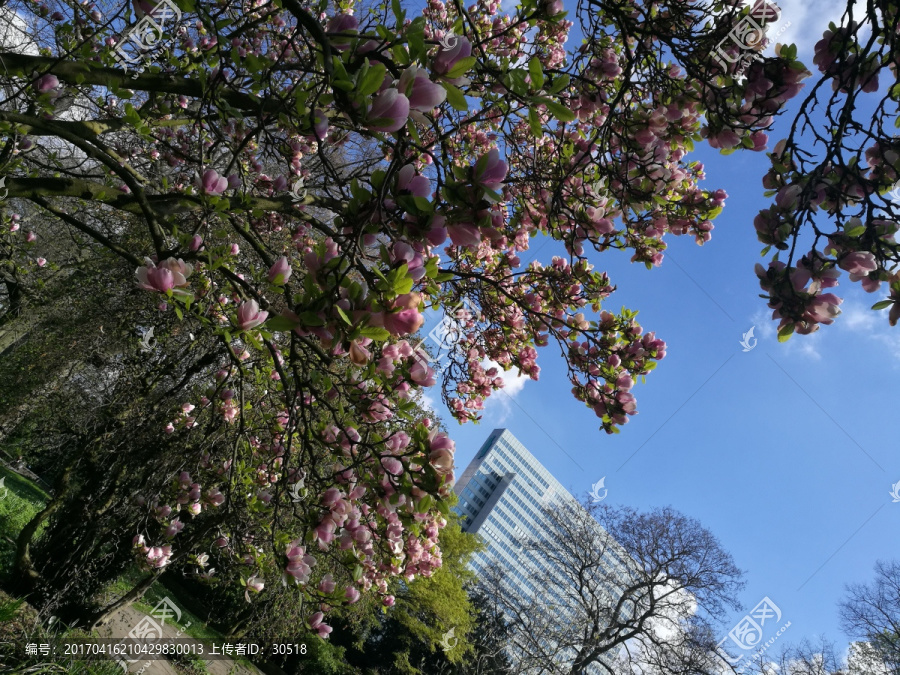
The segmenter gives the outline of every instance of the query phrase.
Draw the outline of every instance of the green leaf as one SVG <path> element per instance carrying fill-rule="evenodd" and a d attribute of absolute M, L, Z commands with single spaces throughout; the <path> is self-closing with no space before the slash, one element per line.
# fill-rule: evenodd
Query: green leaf
<path fill-rule="evenodd" d="M 352 321 L 343 309 L 340 306 L 336 305 L 334 307 L 341 318 L 347 325 L 352 325 Z"/>
<path fill-rule="evenodd" d="M 443 82 L 442 85 L 447 92 L 447 102 L 455 109 L 462 112 L 468 112 L 468 106 L 463 93 L 460 89 L 448 83 Z"/>
<path fill-rule="evenodd" d="M 778 331 L 777 339 L 781 343 L 785 342 L 789 340 L 794 331 L 794 324 L 787 324 Z"/>
<path fill-rule="evenodd" d="M 134 107 L 131 103 L 126 103 L 124 119 L 127 123 L 133 127 L 139 127 L 142 123 L 142 119 Z"/>
<path fill-rule="evenodd" d="M 279 315 L 271 318 L 265 323 L 266 328 L 272 331 L 278 332 L 289 331 L 297 327 L 300 324 L 295 320 L 283 315 Z"/>
<path fill-rule="evenodd" d="M 385 64 L 377 63 L 369 68 L 362 76 L 357 88 L 357 93 L 361 96 L 365 97 L 370 95 L 377 91 L 381 86 L 384 80 L 387 70 Z"/>
<path fill-rule="evenodd" d="M 390 337 L 389 331 L 382 327 L 372 326 L 361 328 L 360 333 L 361 337 L 366 337 L 379 342 L 388 340 Z"/>
<path fill-rule="evenodd" d="M 538 90 L 542 88 L 545 80 L 543 71 L 543 67 L 540 61 L 537 57 L 534 57 L 529 61 L 528 68 L 533 88 Z"/>
<path fill-rule="evenodd" d="M 870 309 L 877 310 L 882 310 L 894 304 L 892 300 L 883 300 L 874 304 Z"/>
<path fill-rule="evenodd" d="M 508 88 L 514 93 L 523 96 L 527 95 L 528 91 L 528 85 L 526 81 L 527 71 L 523 69 L 512 69 L 507 73 L 508 81 Z"/>
<path fill-rule="evenodd" d="M 411 292 L 414 283 L 412 277 L 405 276 L 394 282 L 393 290 L 397 295 L 401 295 Z"/>
<path fill-rule="evenodd" d="M 299 317 L 303 324 L 307 326 L 323 326 L 326 322 L 316 313 L 309 311 L 305 311 L 300 314 Z"/>
<path fill-rule="evenodd" d="M 539 138 L 543 135 L 543 131 L 539 114 L 533 109 L 529 109 L 529 123 L 532 134 L 537 138 Z"/>
<path fill-rule="evenodd" d="M 550 94 L 555 94 L 559 92 L 563 89 L 568 85 L 570 81 L 570 77 L 567 75 L 562 75 L 555 78 L 548 92 Z"/>
<path fill-rule="evenodd" d="M 455 63 L 453 67 L 444 76 L 449 79 L 455 79 L 464 76 L 477 62 L 477 58 L 470 56 L 461 59 Z"/>
<path fill-rule="evenodd" d="M 424 39 L 425 17 L 419 16 L 411 22 L 407 29 L 406 34 L 409 52 L 411 60 L 417 60 L 424 61 L 427 53 Z"/>
<path fill-rule="evenodd" d="M 866 229 L 866 225 L 860 225 L 845 231 L 846 236 L 851 237 L 858 237 L 865 233 Z"/>
<path fill-rule="evenodd" d="M 570 109 L 559 103 L 549 99 L 541 98 L 537 100 L 544 104 L 545 104 L 549 112 L 558 120 L 562 122 L 572 122 L 575 118 L 575 114 Z"/>

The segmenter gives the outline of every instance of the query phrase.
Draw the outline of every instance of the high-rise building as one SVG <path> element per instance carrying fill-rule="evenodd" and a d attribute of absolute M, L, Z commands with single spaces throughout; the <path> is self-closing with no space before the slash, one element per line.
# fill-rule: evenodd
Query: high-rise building
<path fill-rule="evenodd" d="M 463 517 L 462 530 L 482 536 L 487 550 L 475 554 L 470 565 L 477 574 L 487 565 L 502 564 L 526 590 L 530 586 L 529 581 L 523 572 L 520 558 L 522 552 L 516 541 L 529 536 L 536 536 L 547 530 L 546 518 L 541 511 L 549 504 L 575 500 L 572 496 L 507 429 L 496 429 L 490 435 L 456 483 L 454 489 L 460 500 L 455 510 Z"/>
<path fill-rule="evenodd" d="M 547 506 L 576 504 L 575 499 L 507 429 L 497 429 L 492 432 L 453 487 L 460 500 L 454 510 L 462 517 L 461 527 L 464 531 L 480 535 L 486 545 L 486 550 L 473 555 L 470 566 L 476 574 L 483 577 L 490 568 L 500 565 L 504 571 L 508 589 L 525 597 L 539 596 L 529 569 L 548 570 L 548 562 L 522 547 L 518 542 L 545 534 L 551 527 L 544 510 Z M 610 546 L 605 556 L 608 560 L 608 570 L 616 571 L 614 575 L 605 575 L 606 579 L 618 577 L 624 580 L 627 574 L 624 552 L 616 556 L 615 546 Z M 587 670 L 592 673 L 606 672 L 595 664 Z M 607 592 L 614 598 L 617 590 L 606 582 Z"/>

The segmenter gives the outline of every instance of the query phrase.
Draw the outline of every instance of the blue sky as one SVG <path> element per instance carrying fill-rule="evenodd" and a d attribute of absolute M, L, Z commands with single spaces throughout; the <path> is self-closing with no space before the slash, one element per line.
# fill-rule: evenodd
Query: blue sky
<path fill-rule="evenodd" d="M 583 494 L 604 476 L 608 502 L 643 509 L 669 505 L 699 520 L 715 534 L 746 574 L 742 611 L 734 613 L 721 635 L 766 595 L 779 606 L 791 626 L 780 641 L 792 642 L 823 635 L 845 646 L 848 640 L 839 629 L 837 606 L 845 583 L 870 581 L 875 560 L 897 556 L 894 534 L 900 525 L 900 503 L 892 503 L 891 486 L 900 480 L 900 463 L 890 422 L 895 411 L 893 392 L 900 367 L 900 329 L 890 329 L 885 316 L 867 309 L 885 294 L 868 295 L 844 278 L 836 291 L 844 300 L 843 315 L 813 336 L 795 336 L 786 344 L 779 344 L 753 270 L 761 249 L 752 225 L 753 216 L 768 205 L 760 181 L 769 164 L 765 153 L 740 153 L 724 158 L 705 146 L 692 156 L 706 163 L 708 189 L 724 188 L 730 194 L 724 213 L 716 220 L 712 241 L 701 248 L 690 239 L 671 237 L 663 266 L 649 271 L 615 251 L 593 256 L 592 262 L 620 287 L 607 306 L 636 308 L 644 330 L 653 330 L 668 343 L 667 357 L 636 391 L 639 413 L 615 436 L 598 431 L 595 415 L 572 397 L 561 361 L 549 347 L 540 353 L 541 377 L 538 383 L 511 380 L 510 393 L 493 396 L 479 425 L 446 423 L 457 444 L 457 476 L 465 468 L 491 429 L 506 426 L 572 493 Z M 836 21 L 835 2 L 816 3 L 814 22 L 812 3 L 782 2 L 786 41 L 797 41 L 804 62 L 812 67 L 811 48 L 831 19 Z M 739 340 L 753 325 L 758 344 L 745 353 Z M 783 117 L 770 136 L 770 149 L 780 137 L 790 117 Z M 549 258 L 549 245 L 538 256 Z"/>

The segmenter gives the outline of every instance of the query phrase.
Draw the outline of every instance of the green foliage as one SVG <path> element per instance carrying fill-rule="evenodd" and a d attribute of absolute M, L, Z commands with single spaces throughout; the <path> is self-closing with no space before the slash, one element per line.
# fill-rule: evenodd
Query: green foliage
<path fill-rule="evenodd" d="M 0 580 L 8 581 L 12 573 L 15 551 L 15 542 L 19 533 L 25 526 L 42 508 L 49 496 L 35 484 L 16 473 L 0 467 L 0 476 L 5 484 L 0 490 Z"/>

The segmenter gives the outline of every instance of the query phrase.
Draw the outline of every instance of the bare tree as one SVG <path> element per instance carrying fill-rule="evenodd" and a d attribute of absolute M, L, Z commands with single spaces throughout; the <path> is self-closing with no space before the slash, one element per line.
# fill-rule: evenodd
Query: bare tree
<path fill-rule="evenodd" d="M 715 632 L 711 624 L 729 607 L 736 608 L 735 593 L 742 587 L 741 572 L 713 535 L 697 521 L 667 507 L 644 513 L 629 508 L 570 503 L 544 507 L 548 529 L 521 542 L 521 569 L 514 572 L 495 567 L 481 580 L 488 594 L 493 597 L 506 616 L 510 626 L 509 651 L 520 673 L 575 674 L 605 672 L 619 674 L 624 672 L 721 673 L 721 659 L 715 656 Z M 522 575 L 530 593 L 521 593 L 522 581 L 513 584 L 512 575 Z"/>
<path fill-rule="evenodd" d="M 805 640 L 799 644 L 786 646 L 779 652 L 751 662 L 740 669 L 742 675 L 894 675 L 897 671 L 886 666 L 872 645 L 867 642 L 851 642 L 845 658 L 831 641 L 822 636 L 816 641 Z"/>
<path fill-rule="evenodd" d="M 887 666 L 890 673 L 900 673 L 900 561 L 893 560 L 888 562 L 878 561 L 875 566 L 875 578 L 871 584 L 858 583 L 848 585 L 846 589 L 847 595 L 840 605 L 840 615 L 843 630 L 850 636 L 867 641 L 878 654 Z"/>

